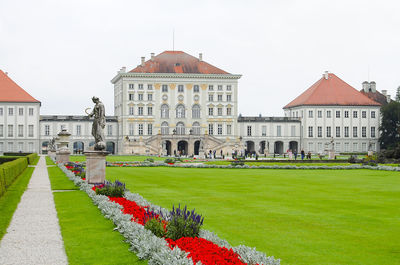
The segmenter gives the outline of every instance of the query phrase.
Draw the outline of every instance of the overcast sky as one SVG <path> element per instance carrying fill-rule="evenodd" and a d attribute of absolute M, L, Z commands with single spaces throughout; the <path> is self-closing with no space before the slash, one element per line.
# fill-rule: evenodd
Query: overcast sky
<path fill-rule="evenodd" d="M 146 56 L 146 61 L 152 52 L 158 54 L 166 50 L 172 50 L 172 32 L 175 31 L 175 50 L 182 50 L 194 56 L 201 52 L 204 60 L 230 73 L 243 75 L 239 82 L 239 112 L 246 115 L 283 116 L 283 107 L 319 79 L 325 70 L 329 70 L 357 89 L 361 89 L 361 83 L 366 80 L 376 81 L 378 90 L 386 89 L 394 97 L 396 89 L 400 84 L 400 1 L 350 1 L 323 1 L 319 0 L 309 1 L 172 1 L 70 0 L 66 1 L 42 0 L 28 1 L 0 0 L 0 69 L 9 72 L 9 76 L 34 97 L 42 102 L 41 114 L 84 114 L 84 108 L 92 106 L 91 97 L 96 94 L 105 103 L 107 115 L 113 115 L 113 87 L 110 81 L 123 65 L 130 71 L 140 63 L 140 56 Z"/>

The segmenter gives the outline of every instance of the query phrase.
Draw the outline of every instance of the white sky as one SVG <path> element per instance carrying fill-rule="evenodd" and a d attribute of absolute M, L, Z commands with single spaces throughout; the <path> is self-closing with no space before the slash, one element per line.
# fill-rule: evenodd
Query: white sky
<path fill-rule="evenodd" d="M 28 1 L 0 0 L 0 69 L 9 72 L 10 77 L 42 103 L 41 114 L 84 114 L 84 108 L 92 106 L 91 97 L 96 94 L 105 104 L 107 115 L 113 115 L 113 87 L 110 81 L 123 65 L 130 71 L 139 64 L 141 55 L 149 58 L 151 51 L 157 54 L 172 49 L 172 32 L 175 28 L 175 50 L 182 50 L 196 57 L 202 51 L 204 60 L 228 72 L 243 75 L 239 82 L 239 112 L 245 115 L 283 116 L 282 107 L 288 103 L 319 79 L 325 70 L 332 72 L 357 89 L 361 89 L 361 83 L 366 80 L 376 81 L 378 90 L 386 89 L 394 97 L 396 89 L 400 84 L 400 1 L 369 1 L 365 0 L 311 1 L 235 1 L 174 1 L 70 0 L 66 1 L 42 0 Z"/>

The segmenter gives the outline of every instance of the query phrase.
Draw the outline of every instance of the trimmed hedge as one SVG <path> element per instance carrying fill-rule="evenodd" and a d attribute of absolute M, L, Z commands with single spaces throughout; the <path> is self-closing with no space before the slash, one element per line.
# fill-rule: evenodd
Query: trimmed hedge
<path fill-rule="evenodd" d="M 4 163 L 12 161 L 19 158 L 20 157 L 10 156 L 0 156 L 0 165 Z"/>
<path fill-rule="evenodd" d="M 28 159 L 24 157 L 21 157 L 9 162 L 3 163 L 5 164 L 0 165 L 0 197 L 4 194 L 7 189 L 22 172 L 27 168 L 28 164 Z"/>
<path fill-rule="evenodd" d="M 4 156 L 13 157 L 26 157 L 27 161 L 28 161 L 29 165 L 32 165 L 38 156 L 38 154 L 36 153 L 25 153 L 11 152 L 7 152 L 9 153 L 4 153 Z"/>

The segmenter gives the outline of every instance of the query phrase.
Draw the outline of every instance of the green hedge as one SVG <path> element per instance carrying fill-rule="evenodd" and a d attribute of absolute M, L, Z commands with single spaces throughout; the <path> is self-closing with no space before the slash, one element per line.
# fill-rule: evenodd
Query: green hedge
<path fill-rule="evenodd" d="M 12 152 L 11 152 L 4 153 L 4 156 L 14 157 L 18 157 L 25 156 L 28 161 L 28 162 L 30 165 L 34 163 L 34 162 L 38 156 L 38 154 L 36 153 L 24 153 Z"/>
<path fill-rule="evenodd" d="M 0 165 L 4 163 L 12 161 L 17 159 L 20 157 L 10 156 L 0 156 Z"/>
<path fill-rule="evenodd" d="M 22 157 L 12 161 L 4 163 L 5 164 L 0 165 L 0 197 L 4 194 L 7 189 L 22 172 L 26 169 L 28 165 L 28 161 L 26 157 Z"/>

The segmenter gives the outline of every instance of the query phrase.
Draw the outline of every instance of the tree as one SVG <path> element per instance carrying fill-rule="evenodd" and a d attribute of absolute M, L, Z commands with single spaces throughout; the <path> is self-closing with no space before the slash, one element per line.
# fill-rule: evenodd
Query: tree
<path fill-rule="evenodd" d="M 398 102 L 400 102 L 400 85 L 397 89 L 396 96 L 395 100 Z"/>
<path fill-rule="evenodd" d="M 391 101 L 390 103 L 386 105 L 381 107 L 382 120 L 381 125 L 379 129 L 381 133 L 379 140 L 380 145 L 382 149 L 392 149 L 400 143 L 400 102 L 395 101 Z"/>

